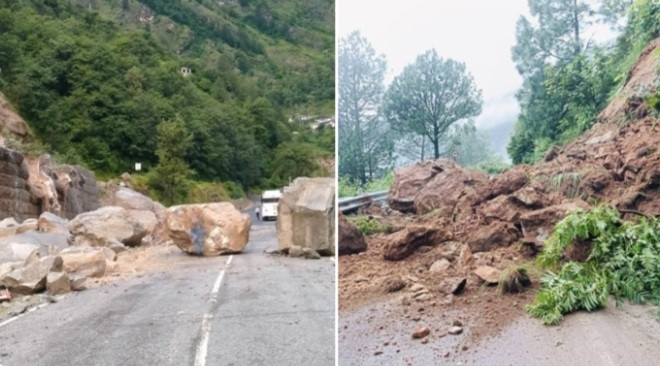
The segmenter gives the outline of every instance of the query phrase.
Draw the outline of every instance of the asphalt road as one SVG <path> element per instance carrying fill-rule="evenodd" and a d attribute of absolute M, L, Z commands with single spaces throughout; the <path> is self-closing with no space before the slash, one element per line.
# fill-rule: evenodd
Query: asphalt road
<path fill-rule="evenodd" d="M 505 328 L 475 342 L 470 341 L 465 333 L 455 336 L 436 337 L 435 327 L 447 328 L 450 321 L 463 313 L 447 311 L 432 317 L 427 314 L 424 323 L 433 328 L 428 344 L 423 344 L 418 340 L 411 339 L 410 332 L 418 326 L 415 322 L 400 316 L 396 305 L 386 302 L 377 303 L 355 310 L 339 312 L 339 365 L 516 365 L 565 366 L 569 365 L 642 366 L 656 366 L 660 357 L 660 323 L 653 316 L 656 310 L 653 306 L 627 305 L 617 308 L 612 300 L 606 308 L 592 313 L 578 312 L 566 316 L 558 326 L 544 326 L 539 320 L 523 315 Z M 463 344 L 470 344 L 466 349 L 461 349 Z M 471 328 L 469 319 L 465 328 Z M 479 313 L 468 316 L 478 317 Z"/>
<path fill-rule="evenodd" d="M 67 295 L 58 301 L 0 326 L 0 364 L 5 366 L 18 365 L 215 365 L 334 365 L 335 343 L 334 329 L 335 319 L 334 262 L 329 259 L 309 260 L 264 254 L 264 250 L 276 247 L 275 222 L 254 222 L 246 250 L 242 254 L 209 258 L 193 257 L 178 252 L 175 268 L 165 273 L 154 273 Z"/>

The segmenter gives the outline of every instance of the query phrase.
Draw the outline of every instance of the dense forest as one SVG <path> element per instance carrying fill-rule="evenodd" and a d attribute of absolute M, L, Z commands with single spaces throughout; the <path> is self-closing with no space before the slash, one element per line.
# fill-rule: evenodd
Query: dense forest
<path fill-rule="evenodd" d="M 335 132 L 330 128 L 313 130 L 298 120 L 332 116 L 334 107 L 334 2 L 329 0 L 248 1 L 124 0 L 0 0 L 0 89 L 30 125 L 37 138 L 32 143 L 41 145 L 63 162 L 80 163 L 94 170 L 102 177 L 110 177 L 132 169 L 134 162 L 141 162 L 148 172 L 165 163 L 162 155 L 167 152 L 159 141 L 168 141 L 167 132 L 175 126 L 180 136 L 167 143 L 185 146 L 178 161 L 183 181 L 225 182 L 232 192 L 258 187 L 278 187 L 294 176 L 327 174 L 320 159 L 333 157 Z M 152 188 L 164 186 L 153 172 L 148 179 Z M 166 201 L 183 201 L 187 194 L 184 190 Z M 296 157 L 296 165 L 284 164 L 292 156 Z M 182 67 L 191 71 L 184 76 Z"/>
<path fill-rule="evenodd" d="M 474 127 L 473 118 L 481 113 L 481 92 L 462 62 L 443 58 L 432 49 L 421 55 L 386 87 L 384 83 L 387 62 L 358 31 L 339 41 L 338 60 L 338 114 L 340 195 L 351 195 L 364 191 L 388 189 L 391 182 L 391 171 L 398 166 L 421 160 L 445 157 L 453 159 L 462 165 L 496 174 L 507 167 L 503 159 L 489 148 L 488 137 Z M 553 145 L 561 145 L 576 138 L 595 123 L 597 115 L 610 101 L 625 82 L 633 65 L 648 42 L 660 35 L 660 3 L 652 0 L 619 1 L 609 0 L 527 0 L 531 18 L 521 16 L 516 26 L 516 43 L 511 52 L 517 70 L 523 79 L 523 85 L 516 95 L 520 110 L 507 150 L 513 163 L 534 163 L 540 160 Z M 658 108 L 658 91 L 640 87 L 637 98 Z M 599 43 L 594 40 L 595 27 L 608 27 L 617 38 Z"/>
<path fill-rule="evenodd" d="M 660 35 L 660 3 L 652 0 L 620 1 L 605 0 L 591 1 L 577 1 L 555 0 L 551 1 L 529 0 L 529 8 L 533 19 L 521 17 L 517 24 L 516 35 L 517 42 L 512 51 L 513 59 L 523 80 L 523 85 L 517 96 L 521 109 L 512 138 L 508 146 L 508 152 L 514 163 L 533 163 L 542 158 L 551 146 L 560 145 L 578 136 L 594 123 L 597 115 L 607 104 L 625 82 L 631 68 L 648 42 Z M 622 28 L 615 43 L 599 44 L 593 41 L 589 26 L 599 23 L 608 24 L 614 28 Z M 639 99 L 647 99 L 657 95 L 657 90 L 639 90 Z"/>

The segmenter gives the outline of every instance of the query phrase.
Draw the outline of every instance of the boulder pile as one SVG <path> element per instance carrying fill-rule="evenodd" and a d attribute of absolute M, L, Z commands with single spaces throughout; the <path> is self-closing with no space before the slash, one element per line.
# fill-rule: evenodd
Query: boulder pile
<path fill-rule="evenodd" d="M 125 208 L 116 206 L 109 206 L 79 214 L 71 220 L 66 219 L 48 211 L 44 212 L 37 218 L 29 218 L 20 222 L 11 216 L 0 221 L 0 289 L 4 288 L 9 294 L 27 295 L 44 291 L 52 295 L 56 295 L 74 290 L 83 290 L 87 277 L 101 277 L 116 270 L 117 253 L 142 244 L 143 238 L 152 235 L 158 225 L 158 219 L 153 210 L 158 206 L 151 201 L 151 205 Z"/>

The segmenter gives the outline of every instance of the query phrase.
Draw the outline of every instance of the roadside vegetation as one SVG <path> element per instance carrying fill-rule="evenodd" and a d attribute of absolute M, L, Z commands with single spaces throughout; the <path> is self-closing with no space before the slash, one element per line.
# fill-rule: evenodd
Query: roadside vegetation
<path fill-rule="evenodd" d="M 533 304 L 527 307 L 531 315 L 540 319 L 546 324 L 558 324 L 565 314 L 580 310 L 590 311 L 604 307 L 609 296 L 613 296 L 620 305 L 625 299 L 635 303 L 649 303 L 660 306 L 660 218 L 641 218 L 635 221 L 623 221 L 616 209 L 604 205 L 590 211 L 577 210 L 570 213 L 555 226 L 555 230 L 538 259 L 539 264 L 551 270 L 541 280 L 542 286 Z M 576 245 L 589 246 L 588 258 L 584 262 L 572 261 L 565 261 L 565 253 L 568 248 Z"/>
<path fill-rule="evenodd" d="M 390 233 L 394 230 L 390 223 L 385 223 L 380 220 L 376 218 L 363 215 L 350 215 L 352 216 L 347 216 L 349 221 L 355 224 L 362 234 L 366 236 L 372 235 L 378 233 Z"/>
<path fill-rule="evenodd" d="M 30 153 L 46 150 L 62 162 L 85 165 L 103 179 L 132 171 L 135 162 L 141 162 L 149 191 L 168 202 L 186 202 L 189 198 L 185 183 L 206 182 L 240 186 L 242 190 L 283 186 L 298 175 L 327 175 L 318 162 L 334 155 L 334 132 L 331 128 L 312 130 L 307 123 L 318 117 L 331 117 L 334 111 L 334 9 L 329 1 L 240 2 L 223 5 L 216 1 L 58 0 L 0 0 L 0 89 L 29 124 L 39 142 L 25 147 Z M 180 121 L 179 138 L 172 142 L 186 147 L 178 160 L 181 176 L 161 176 L 175 163 L 159 152 L 160 127 L 174 120 Z M 187 77 L 180 72 L 182 68 L 191 69 Z M 283 164 L 292 157 L 296 157 L 295 163 Z"/>
<path fill-rule="evenodd" d="M 616 1 L 601 0 L 593 2 L 580 1 L 574 2 L 529 0 L 529 6 L 534 19 L 521 18 L 518 22 L 516 33 L 517 43 L 512 52 L 513 59 L 524 82 L 517 96 L 521 109 L 512 137 L 507 148 L 513 163 L 535 163 L 544 157 L 548 149 L 555 145 L 561 145 L 575 138 L 592 126 L 597 116 L 626 82 L 631 69 L 648 42 L 660 35 L 660 3 L 652 0 Z M 616 29 L 625 16 L 627 20 L 614 45 L 600 45 L 593 41 L 588 33 L 588 25 L 596 23 L 609 24 Z M 638 97 L 643 98 L 652 109 L 657 108 L 658 90 L 651 90 L 648 86 L 640 85 Z"/>

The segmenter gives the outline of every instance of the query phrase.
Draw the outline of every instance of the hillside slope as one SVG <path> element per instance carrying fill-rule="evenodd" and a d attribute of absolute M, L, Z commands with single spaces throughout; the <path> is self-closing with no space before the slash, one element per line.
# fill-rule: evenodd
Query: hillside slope
<path fill-rule="evenodd" d="M 139 161 L 147 172 L 157 164 L 157 125 L 181 117 L 191 138 L 191 147 L 186 149 L 185 161 L 195 173 L 193 179 L 212 181 L 233 181 L 245 187 L 282 185 L 290 176 L 327 174 L 319 162 L 322 158 L 332 156 L 334 147 L 328 138 L 335 134 L 329 129 L 317 132 L 306 126 L 290 123 L 297 116 L 327 116 L 332 114 L 334 99 L 333 2 L 323 0 L 308 2 L 290 0 L 269 4 L 239 2 L 191 1 L 80 0 L 22 1 L 0 0 L 0 88 L 19 115 L 27 121 L 36 138 L 30 149 L 37 153 L 51 151 L 59 161 L 83 164 L 106 178 L 129 170 Z M 294 171 L 279 169 L 278 159 L 291 155 L 300 157 Z"/>
<path fill-rule="evenodd" d="M 453 298 L 447 288 L 454 281 L 466 277 L 468 298 L 488 297 L 493 294 L 478 291 L 482 281 L 473 273 L 477 267 L 486 265 L 502 270 L 518 262 L 529 260 L 541 249 L 557 222 L 563 218 L 568 210 L 578 207 L 589 208 L 605 203 L 616 206 L 628 220 L 643 215 L 660 216 L 660 117 L 635 97 L 635 91 L 644 85 L 655 90 L 658 86 L 660 39 L 655 39 L 642 54 L 621 92 L 601 114 L 598 121 L 584 134 L 564 147 L 551 149 L 542 162 L 535 165 L 518 165 L 499 175 L 489 177 L 483 173 L 463 168 L 446 159 L 422 162 L 397 171 L 388 199 L 391 210 L 370 209 L 382 227 L 389 227 L 394 233 L 367 236 L 367 251 L 358 256 L 345 256 L 340 259 L 339 284 L 340 305 L 347 307 L 382 296 L 391 283 L 403 283 L 404 290 L 411 278 L 429 289 L 431 297 L 448 295 L 443 301 L 451 305 Z M 444 259 L 451 265 L 441 272 L 429 270 L 433 264 Z M 582 259 L 585 253 L 578 250 L 568 254 L 571 259 Z M 513 311 L 506 299 L 500 305 L 509 314 Z M 440 272 L 442 285 L 437 287 Z M 493 312 L 490 321 L 498 316 Z"/>

